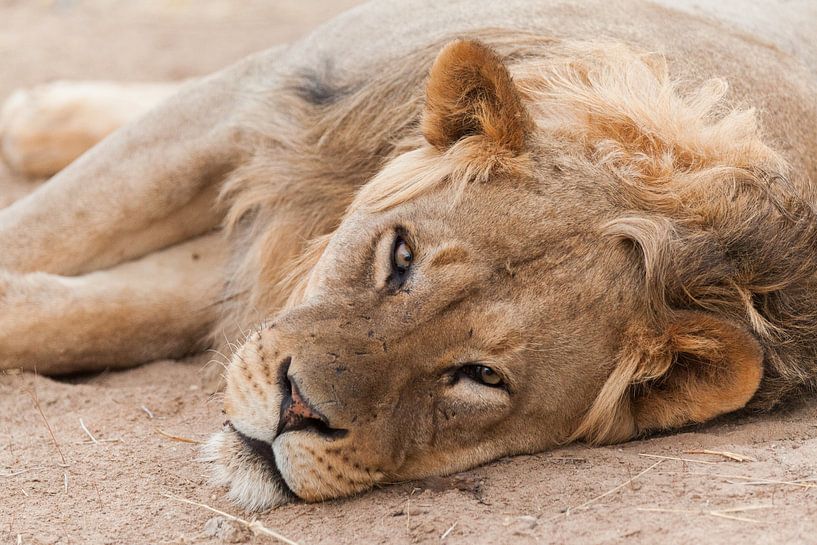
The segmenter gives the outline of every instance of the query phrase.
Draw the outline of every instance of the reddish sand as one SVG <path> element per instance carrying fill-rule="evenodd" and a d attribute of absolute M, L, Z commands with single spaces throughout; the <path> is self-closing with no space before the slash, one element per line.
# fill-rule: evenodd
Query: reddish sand
<path fill-rule="evenodd" d="M 817 402 L 811 400 L 772 415 L 739 415 L 683 432 L 607 448 L 571 447 L 552 452 L 504 460 L 455 476 L 392 485 L 354 498 L 319 504 L 293 504 L 259 516 L 259 522 L 301 544 L 358 543 L 817 543 Z M 201 370 L 208 357 L 186 362 L 158 362 L 125 372 L 96 374 L 62 381 L 28 375 L 0 376 L 0 543 L 157 544 L 272 542 L 197 506 L 183 503 L 172 496 L 200 502 L 244 518 L 252 518 L 225 501 L 222 490 L 208 486 L 208 466 L 196 460 L 198 444 L 221 425 L 219 399 L 208 395 Z M 1 101 L 14 88 L 58 78 L 144 80 L 176 79 L 209 72 L 245 54 L 294 37 L 353 1 L 172 0 L 0 2 Z M 9 201 L 32 184 L 1 174 L 0 203 Z M 727 451 L 751 458 L 743 463 L 700 450 Z"/>

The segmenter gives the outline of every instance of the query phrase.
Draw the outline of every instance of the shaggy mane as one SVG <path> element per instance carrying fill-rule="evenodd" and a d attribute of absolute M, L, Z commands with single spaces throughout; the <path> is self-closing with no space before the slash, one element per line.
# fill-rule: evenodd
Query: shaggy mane
<path fill-rule="evenodd" d="M 661 350 L 660 338 L 677 310 L 704 310 L 742 324 L 760 340 L 766 356 L 765 376 L 752 405 L 767 409 L 801 388 L 817 388 L 817 376 L 813 364 L 817 339 L 817 220 L 813 207 L 787 178 L 787 162 L 765 144 L 754 109 L 734 109 L 726 102 L 727 84 L 713 79 L 697 88 L 682 90 L 680 83 L 670 79 L 663 57 L 636 53 L 622 47 L 581 50 L 563 64 L 546 68 L 529 65 L 519 72 L 522 90 L 528 95 L 542 129 L 582 146 L 587 162 L 612 174 L 626 215 L 612 221 L 604 228 L 607 235 L 633 245 L 643 271 L 645 300 L 653 333 L 630 331 L 635 342 L 625 342 L 613 373 L 573 437 L 600 443 L 622 439 L 621 414 L 637 391 L 649 389 L 673 362 L 671 354 Z"/>

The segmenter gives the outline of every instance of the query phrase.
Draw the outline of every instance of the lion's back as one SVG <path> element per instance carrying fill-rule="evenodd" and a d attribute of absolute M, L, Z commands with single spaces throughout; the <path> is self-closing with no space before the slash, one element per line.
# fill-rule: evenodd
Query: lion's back
<path fill-rule="evenodd" d="M 715 3 L 701 3 L 694 0 L 593 0 L 577 3 L 560 0 L 509 0 L 503 3 L 484 0 L 457 0 L 441 3 L 430 0 L 376 0 L 350 10 L 317 29 L 292 53 L 306 61 L 331 58 L 341 71 L 355 72 L 377 64 L 384 58 L 394 57 L 448 34 L 465 33 L 484 28 L 501 28 L 526 30 L 561 38 L 595 40 L 619 40 L 635 42 L 649 49 L 667 52 L 678 47 L 686 50 L 694 38 L 721 39 L 724 46 L 734 39 L 745 40 L 798 58 L 817 73 L 817 42 L 811 39 L 817 20 L 817 5 L 809 0 L 783 1 L 737 0 Z M 719 50 L 711 50 L 698 55 L 719 55 Z"/>
<path fill-rule="evenodd" d="M 808 180 L 817 180 L 817 160 L 813 159 L 817 138 L 817 42 L 808 39 L 817 20 L 817 6 L 809 0 L 782 1 L 734 0 L 716 6 L 688 0 L 620 0 L 613 2 L 599 0 L 577 3 L 554 0 L 509 0 L 503 3 L 484 0 L 457 0 L 441 3 L 430 0 L 377 0 L 352 9 L 324 25 L 289 49 L 284 73 L 297 75 L 315 72 L 315 66 L 330 77 L 337 88 L 370 80 L 387 70 L 401 70 L 415 50 L 465 34 L 480 37 L 480 30 L 497 29 L 526 31 L 558 39 L 628 43 L 645 50 L 659 52 L 667 58 L 673 78 L 694 88 L 717 76 L 730 83 L 730 103 L 755 106 L 770 141 L 803 177 L 794 180 L 806 192 L 814 191 Z"/>

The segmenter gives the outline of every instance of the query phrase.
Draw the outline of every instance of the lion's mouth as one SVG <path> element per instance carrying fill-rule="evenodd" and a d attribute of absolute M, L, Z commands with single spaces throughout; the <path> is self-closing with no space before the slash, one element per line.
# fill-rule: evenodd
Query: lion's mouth
<path fill-rule="evenodd" d="M 263 432 L 263 439 L 257 438 L 255 430 L 264 427 L 258 422 L 245 426 L 240 417 L 226 420 L 223 431 L 214 435 L 205 450 L 205 460 L 216 462 L 214 477 L 214 483 L 229 485 L 230 489 L 229 495 L 239 504 L 251 510 L 261 510 L 288 502 L 300 497 L 286 479 L 291 478 L 299 483 L 298 475 L 313 451 L 304 446 L 305 442 L 316 448 L 320 448 L 315 442 L 336 440 L 347 436 L 350 430 L 333 427 L 328 418 L 318 410 L 303 393 L 298 381 L 288 374 L 290 358 L 286 358 L 279 365 L 278 384 L 280 391 L 280 407 L 277 420 L 270 413 L 268 421 L 269 429 Z"/>
<path fill-rule="evenodd" d="M 265 441 L 248 436 L 240 431 L 228 420 L 224 425 L 239 438 L 244 446 L 267 464 L 274 473 L 279 473 L 275 459 L 273 449 L 271 444 Z"/>
<path fill-rule="evenodd" d="M 296 382 L 288 374 L 290 358 L 282 362 L 279 373 L 279 381 L 282 397 L 279 421 L 274 439 L 270 441 L 255 438 L 240 431 L 236 425 L 230 420 L 225 422 L 225 429 L 237 437 L 244 449 L 265 466 L 270 478 L 278 484 L 288 494 L 292 497 L 297 497 L 285 480 L 276 460 L 273 443 L 284 434 L 298 432 L 307 432 L 315 434 L 326 440 L 333 440 L 346 436 L 349 430 L 338 428 L 333 428 L 330 424 L 328 418 L 317 410 L 302 393 Z"/>

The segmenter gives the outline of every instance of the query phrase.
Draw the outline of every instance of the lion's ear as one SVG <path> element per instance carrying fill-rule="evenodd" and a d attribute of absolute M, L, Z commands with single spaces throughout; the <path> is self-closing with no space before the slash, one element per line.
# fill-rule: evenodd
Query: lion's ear
<path fill-rule="evenodd" d="M 691 423 L 698 423 L 744 407 L 757 390 L 762 376 L 763 352 L 757 340 L 746 330 L 723 319 L 699 312 L 680 312 L 668 333 L 667 340 L 672 362 L 663 374 L 643 383 L 634 393 L 632 410 L 638 432 L 676 427 Z"/>
<path fill-rule="evenodd" d="M 704 422 L 718 416 L 744 407 L 757 390 L 762 377 L 763 351 L 756 339 L 742 327 L 727 320 L 702 312 L 678 311 L 661 335 L 634 336 L 631 347 L 625 348 L 622 357 L 575 436 L 602 443 L 625 440 L 645 432 L 679 427 L 687 424 Z"/>
<path fill-rule="evenodd" d="M 532 122 L 507 69 L 497 54 L 480 42 L 468 40 L 457 40 L 446 45 L 439 54 L 431 69 L 426 91 L 426 101 L 422 124 L 423 134 L 429 143 L 443 151 L 465 137 L 475 135 L 485 136 L 500 147 L 514 154 L 522 152 L 528 135 L 532 128 Z"/>

